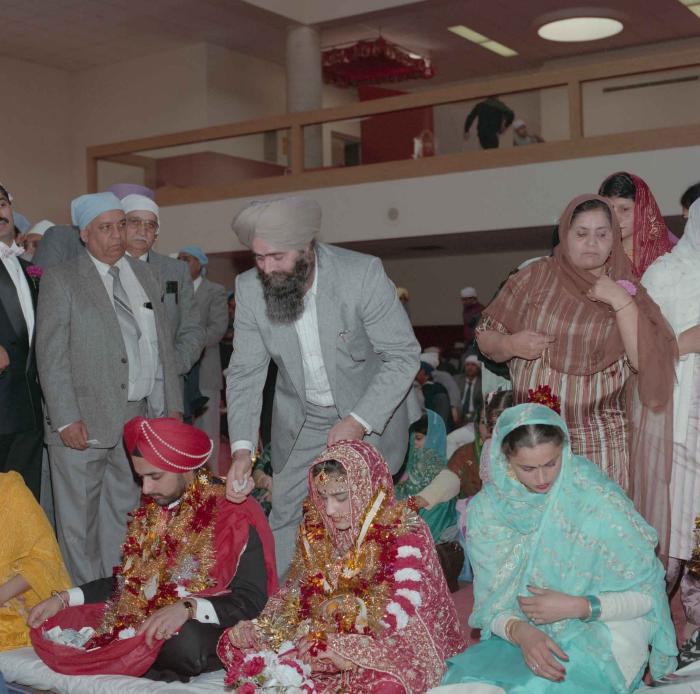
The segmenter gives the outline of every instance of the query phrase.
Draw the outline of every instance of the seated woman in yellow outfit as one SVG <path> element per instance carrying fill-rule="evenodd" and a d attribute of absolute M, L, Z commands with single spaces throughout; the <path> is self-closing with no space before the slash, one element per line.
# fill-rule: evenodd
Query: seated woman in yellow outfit
<path fill-rule="evenodd" d="M 29 645 L 29 629 L 25 622 L 31 607 L 50 597 L 52 591 L 60 591 L 69 588 L 71 584 L 62 560 L 52 529 L 39 505 L 17 472 L 0 473 L 0 526 L 2 533 L 0 544 L 0 652 Z"/>

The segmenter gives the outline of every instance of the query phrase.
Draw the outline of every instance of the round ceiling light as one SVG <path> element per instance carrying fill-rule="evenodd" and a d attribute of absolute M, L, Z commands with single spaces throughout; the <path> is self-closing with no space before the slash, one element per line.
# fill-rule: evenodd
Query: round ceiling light
<path fill-rule="evenodd" d="M 623 31 L 623 23 L 615 19 L 603 17 L 575 17 L 548 22 L 538 29 L 538 35 L 542 38 L 550 41 L 563 42 L 575 42 L 599 40 L 613 36 Z"/>

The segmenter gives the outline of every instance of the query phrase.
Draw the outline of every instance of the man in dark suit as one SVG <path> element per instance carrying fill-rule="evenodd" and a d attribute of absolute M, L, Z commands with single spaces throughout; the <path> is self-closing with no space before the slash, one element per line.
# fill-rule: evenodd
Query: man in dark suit
<path fill-rule="evenodd" d="M 22 475 L 26 484 L 39 500 L 43 433 L 42 429 L 41 392 L 38 384 L 34 348 L 34 329 L 38 278 L 32 278 L 26 270 L 31 264 L 19 258 L 24 250 L 15 243 L 15 227 L 10 193 L 0 183 L 0 472 L 15 470 Z"/>
<path fill-rule="evenodd" d="M 481 365 L 478 359 L 475 355 L 470 354 L 464 358 L 463 367 L 463 373 L 457 376 L 457 382 L 460 388 L 462 400 L 462 410 L 463 424 L 478 422 L 483 406 L 482 381 L 481 374 Z"/>

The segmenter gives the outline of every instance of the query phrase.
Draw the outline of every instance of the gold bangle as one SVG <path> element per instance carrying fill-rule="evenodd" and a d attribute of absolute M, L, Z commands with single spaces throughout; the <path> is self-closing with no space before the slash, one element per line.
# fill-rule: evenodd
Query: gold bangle
<path fill-rule="evenodd" d="M 615 313 L 619 312 L 633 303 L 634 303 L 634 299 L 630 299 L 630 301 L 628 302 L 623 306 L 617 309 L 613 309 Z"/>
<path fill-rule="evenodd" d="M 507 622 L 504 629 L 504 634 L 508 642 L 513 643 L 512 631 L 516 623 L 520 621 L 517 617 L 511 617 Z"/>
<path fill-rule="evenodd" d="M 61 603 L 62 607 L 62 609 L 66 609 L 69 606 L 67 602 L 63 597 L 61 593 L 62 592 L 56 591 L 55 590 L 51 592 L 51 597 L 57 597 Z"/>

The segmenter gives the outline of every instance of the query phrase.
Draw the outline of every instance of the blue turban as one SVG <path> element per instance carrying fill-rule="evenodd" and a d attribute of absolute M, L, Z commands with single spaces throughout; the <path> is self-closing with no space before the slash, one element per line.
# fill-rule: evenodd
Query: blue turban
<path fill-rule="evenodd" d="M 201 266 L 206 266 L 208 263 L 208 258 L 202 249 L 198 246 L 193 245 L 189 245 L 180 249 L 179 253 L 187 254 L 196 258 L 199 262 Z"/>
<path fill-rule="evenodd" d="M 105 212 L 115 210 L 124 211 L 121 202 L 112 192 L 99 193 L 82 195 L 71 202 L 72 224 L 82 230 L 99 215 Z"/>

